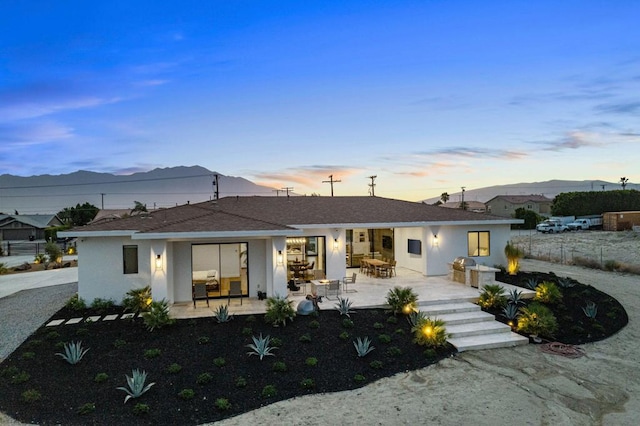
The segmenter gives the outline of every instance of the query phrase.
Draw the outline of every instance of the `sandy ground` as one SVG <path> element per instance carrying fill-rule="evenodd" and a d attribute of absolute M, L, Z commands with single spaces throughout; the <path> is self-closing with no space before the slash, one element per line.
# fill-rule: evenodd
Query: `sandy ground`
<path fill-rule="evenodd" d="M 587 354 L 583 358 L 573 359 L 541 352 L 540 346 L 530 345 L 513 348 L 466 352 L 424 369 L 405 373 L 381 380 L 358 390 L 302 397 L 273 404 L 218 423 L 224 425 L 268 424 L 291 425 L 351 425 L 371 424 L 389 425 L 418 424 L 463 425 L 637 425 L 640 412 L 640 277 L 525 259 L 521 269 L 528 271 L 554 272 L 560 276 L 569 276 L 609 293 L 621 302 L 629 314 L 630 322 L 621 332 L 603 341 L 581 346 Z M 629 259 L 638 265 L 638 243 L 633 246 L 636 258 Z M 0 423 L 5 424 L 11 420 L 0 415 Z M 612 251 L 612 255 L 623 256 Z"/>
<path fill-rule="evenodd" d="M 609 231 L 578 231 L 559 234 L 545 234 L 528 230 L 526 231 L 512 231 L 512 242 L 524 250 L 527 254 L 531 253 L 537 258 L 541 257 L 562 260 L 566 263 L 570 263 L 574 257 L 579 257 L 597 260 L 601 265 L 609 259 L 628 264 L 640 266 L 640 232 L 628 231 L 617 232 Z"/>

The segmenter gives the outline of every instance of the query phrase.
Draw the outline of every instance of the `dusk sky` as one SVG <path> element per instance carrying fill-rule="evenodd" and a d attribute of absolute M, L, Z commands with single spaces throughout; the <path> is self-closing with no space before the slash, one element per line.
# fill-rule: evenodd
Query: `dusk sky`
<path fill-rule="evenodd" d="M 415 200 L 492 185 L 555 179 L 617 181 L 625 175 L 632 184 L 640 181 L 640 1 L 517 1 L 348 1 L 67 1 L 2 0 L 0 8 L 0 173 L 19 175 L 64 174 L 80 170 L 126 174 L 162 167 L 199 165 L 226 175 L 239 176 L 273 188 L 292 187 L 296 193 L 329 195 L 328 176 L 342 181 L 334 186 L 336 195 L 367 195 L 369 176 L 376 175 L 376 196 Z"/>

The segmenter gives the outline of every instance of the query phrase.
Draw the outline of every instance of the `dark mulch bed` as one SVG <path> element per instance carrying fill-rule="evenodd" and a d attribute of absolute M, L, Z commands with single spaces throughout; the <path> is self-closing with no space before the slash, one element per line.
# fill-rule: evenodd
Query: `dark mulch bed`
<path fill-rule="evenodd" d="M 556 341 L 568 344 L 581 344 L 601 340 L 614 334 L 628 324 L 628 316 L 622 305 L 613 297 L 589 285 L 585 285 L 567 278 L 574 285 L 570 287 L 560 288 L 563 295 L 561 302 L 548 306 L 554 314 L 558 323 L 558 330 L 552 338 Z M 545 281 L 558 283 L 559 277 L 552 273 L 528 272 L 520 272 L 516 275 L 509 275 L 505 273 L 496 273 L 496 280 L 525 288 L 525 282 L 530 279 L 536 279 L 539 284 Z M 589 319 L 582 309 L 589 301 L 597 304 L 598 312 L 595 320 Z M 490 311 L 502 322 L 507 322 L 500 310 Z"/>
<path fill-rule="evenodd" d="M 211 318 L 179 320 L 172 326 L 151 332 L 147 331 L 141 319 L 91 323 L 41 328 L 8 358 L 0 367 L 0 410 L 18 420 L 46 425 L 55 424 L 75 425 L 98 424 L 198 424 L 236 415 L 281 400 L 312 393 L 333 392 L 361 387 L 382 377 L 427 366 L 456 352 L 449 344 L 436 353 L 425 353 L 425 348 L 413 344 L 408 321 L 399 317 L 396 324 L 389 322 L 390 316 L 381 310 L 360 310 L 352 316 L 353 328 L 345 328 L 338 311 L 322 311 L 317 318 L 299 316 L 285 327 L 275 328 L 264 323 L 263 315 L 255 315 L 253 323 L 245 316 L 238 316 L 228 323 L 218 324 Z M 147 383 L 155 382 L 154 386 L 139 398 L 123 404 L 125 393 L 115 388 L 126 385 L 125 374 L 131 375 L 132 369 L 144 369 L 148 374 Z M 282 339 L 282 347 L 261 361 L 255 356 L 248 356 L 246 345 L 251 343 L 251 336 L 261 333 Z M 80 340 L 89 351 L 78 365 L 70 365 L 54 354 L 62 351 L 59 342 L 70 342 Z M 357 358 L 352 342 L 358 336 L 371 338 L 376 349 L 364 358 Z M 21 401 L 22 392 L 33 388 L 40 393 L 42 399 L 29 403 Z M 277 396 L 268 398 L 261 397 L 262 389 L 268 384 L 276 386 Z M 15 384 L 11 382 L 17 371 L 25 371 L 31 376 L 26 382 Z M 218 410 L 213 403 L 219 398 L 227 398 L 232 407 L 225 411 Z M 132 412 L 136 403 L 148 404 L 150 412 L 138 416 Z M 87 403 L 95 403 L 95 411 L 88 414 L 79 414 L 77 409 Z M 179 398 L 178 393 L 184 389 L 193 389 L 195 397 L 189 401 Z M 145 351 L 158 347 L 161 352 L 157 358 L 145 359 Z M 285 362 L 287 372 L 274 372 L 272 368 L 275 361 Z M 197 384 L 197 377 L 208 372 L 212 378 L 208 384 Z M 313 379 L 316 387 L 307 390 L 301 386 L 302 379 Z M 178 373 L 169 373 L 166 368 L 173 363 L 179 363 L 183 369 Z M 76 311 L 57 313 L 54 318 L 81 316 Z M 100 384 L 93 380 L 98 373 L 107 373 L 108 379 Z M 214 358 L 223 357 L 227 364 L 220 368 L 214 364 Z M 381 333 L 391 336 L 391 343 L 382 343 L 378 337 Z M 314 356 L 318 361 L 316 366 L 307 366 L 304 360 Z M 241 376 L 246 379 L 246 387 L 236 387 L 236 380 Z M 383 367 L 377 370 L 369 364 L 373 361 L 380 361 Z M 298 340 L 307 333 L 312 342 L 303 343 Z M 339 336 L 344 330 L 351 336 L 344 341 Z M 362 383 L 355 380 L 356 373 L 366 378 Z M 121 348 L 113 345 L 119 340 L 126 342 Z M 392 347 L 400 348 L 401 354 L 392 354 Z M 320 324 L 318 328 L 311 327 L 314 320 Z M 377 322 L 383 325 L 381 329 L 373 327 Z"/>

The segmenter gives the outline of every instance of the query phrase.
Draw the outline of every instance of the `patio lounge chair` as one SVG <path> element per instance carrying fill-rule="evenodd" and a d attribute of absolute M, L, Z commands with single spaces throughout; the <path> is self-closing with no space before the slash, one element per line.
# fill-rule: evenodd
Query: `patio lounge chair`
<path fill-rule="evenodd" d="M 240 301 L 242 306 L 242 301 L 243 295 L 242 290 L 241 281 L 230 281 L 230 286 L 228 296 L 228 303 L 230 304 L 231 297 L 234 296 L 240 296 Z"/>

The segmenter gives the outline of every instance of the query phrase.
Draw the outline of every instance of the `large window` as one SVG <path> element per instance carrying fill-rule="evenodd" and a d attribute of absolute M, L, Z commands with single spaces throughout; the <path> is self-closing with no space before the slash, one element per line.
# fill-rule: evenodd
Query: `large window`
<path fill-rule="evenodd" d="M 123 248 L 123 274 L 138 274 L 138 245 L 124 245 Z"/>
<path fill-rule="evenodd" d="M 475 257 L 490 256 L 490 231 L 473 231 L 468 233 L 468 256 Z"/>
<path fill-rule="evenodd" d="M 192 245 L 192 284 L 205 283 L 209 297 L 227 297 L 230 291 L 232 282 L 239 281 L 243 295 L 247 296 L 249 293 L 248 280 L 248 243 L 226 243 L 216 244 L 212 243 L 210 244 L 202 244 Z"/>

